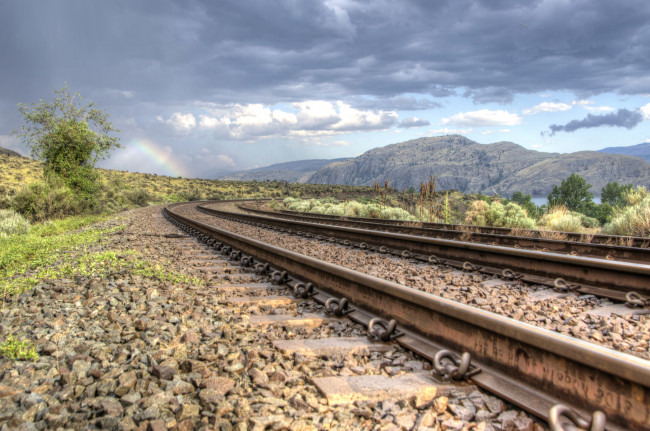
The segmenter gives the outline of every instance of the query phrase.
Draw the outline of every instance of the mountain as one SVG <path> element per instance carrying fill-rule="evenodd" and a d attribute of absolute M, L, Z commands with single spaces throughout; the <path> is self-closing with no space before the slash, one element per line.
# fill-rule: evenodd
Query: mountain
<path fill-rule="evenodd" d="M 18 157 L 23 157 L 21 154 L 15 151 L 0 147 L 0 154 L 5 155 L 13 156 Z"/>
<path fill-rule="evenodd" d="M 537 196 L 546 196 L 553 187 L 574 172 L 584 177 L 592 186 L 591 190 L 596 196 L 607 182 L 614 181 L 650 186 L 650 164 L 636 157 L 609 154 L 592 151 L 565 154 L 540 152 L 526 149 L 512 142 L 500 142 L 489 144 L 480 144 L 458 135 L 429 138 L 422 138 L 374 149 L 352 159 L 327 165 L 319 170 L 309 179 L 309 183 L 360 185 L 372 186 L 376 182 L 383 184 L 388 178 L 391 185 L 399 190 L 411 187 L 418 189 L 421 182 L 426 182 L 430 175 L 437 175 L 437 189 L 456 189 L 464 193 L 478 192 L 493 194 L 510 195 L 518 190 Z"/>
<path fill-rule="evenodd" d="M 634 156 L 639 157 L 650 163 L 650 142 L 646 142 L 641 144 L 629 146 L 617 147 L 608 147 L 597 151 L 611 154 L 616 154 Z"/>
<path fill-rule="evenodd" d="M 259 181 L 268 180 L 273 181 L 273 180 L 304 183 L 317 171 L 321 168 L 331 163 L 347 160 L 347 158 L 340 158 L 338 159 L 317 159 L 301 160 L 274 164 L 269 166 L 246 170 L 227 173 L 216 177 L 219 179 L 227 179 L 245 181 L 250 181 L 255 180 Z"/>

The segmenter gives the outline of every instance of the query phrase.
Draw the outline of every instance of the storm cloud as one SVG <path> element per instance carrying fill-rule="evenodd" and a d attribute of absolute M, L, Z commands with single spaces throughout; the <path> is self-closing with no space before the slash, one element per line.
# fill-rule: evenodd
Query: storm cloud
<path fill-rule="evenodd" d="M 401 127 L 402 136 L 417 134 L 427 122 L 433 130 L 469 130 L 484 127 L 524 127 L 548 114 L 559 113 L 571 100 L 533 100 L 527 112 L 507 106 L 524 96 L 557 91 L 584 100 L 608 93 L 626 97 L 650 94 L 650 4 L 645 0 L 614 2 L 610 0 L 501 0 L 489 2 L 478 0 L 320 0 L 306 1 L 284 0 L 206 0 L 110 1 L 68 0 L 64 2 L 0 1 L 0 136 L 6 136 L 22 122 L 15 105 L 48 98 L 65 83 L 110 113 L 125 142 L 145 138 L 187 161 L 205 147 L 238 165 L 325 156 L 310 147 L 362 141 L 342 135 L 384 131 Z M 548 124 L 566 122 L 568 117 L 557 117 L 534 126 L 535 135 Z M 608 116 L 589 116 L 573 129 L 596 126 L 582 125 Z M 573 121 L 564 126 L 554 124 L 558 131 L 573 127 Z M 13 147 L 24 151 L 24 145 L 11 141 Z M 387 144 L 384 136 L 372 143 Z M 214 157 L 214 163 L 224 163 L 225 158 Z M 458 110 L 448 110 L 461 99 Z"/>
<path fill-rule="evenodd" d="M 569 132 L 573 132 L 579 129 L 588 128 L 592 128 L 604 126 L 619 127 L 630 129 L 636 127 L 644 118 L 643 114 L 637 110 L 619 109 L 616 113 L 601 115 L 588 114 L 583 120 L 573 120 L 564 125 L 560 125 L 554 124 L 549 126 L 551 136 L 560 131 Z"/>
<path fill-rule="evenodd" d="M 647 74 L 650 64 L 650 8 L 645 0 L 556 2 L 535 0 L 492 3 L 475 0 L 421 1 L 281 1 L 242 0 L 178 2 L 162 0 L 153 4 L 145 2 L 91 2 L 75 0 L 64 2 L 1 2 L 0 71 L 5 78 L 0 85 L 1 93 L 40 96 L 66 80 L 80 90 L 100 86 L 113 96 L 124 94 L 158 103 L 207 98 L 220 102 L 259 103 L 294 101 L 304 98 L 335 100 L 357 95 L 378 96 L 382 101 L 407 93 L 429 94 L 439 97 L 459 93 L 480 102 L 508 102 L 516 93 L 567 89 L 586 95 L 608 92 L 631 94 L 650 93 L 650 80 Z"/>

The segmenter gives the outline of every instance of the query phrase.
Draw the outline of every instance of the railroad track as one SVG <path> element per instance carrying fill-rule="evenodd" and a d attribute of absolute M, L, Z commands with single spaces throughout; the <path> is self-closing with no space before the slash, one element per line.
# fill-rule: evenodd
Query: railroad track
<path fill-rule="evenodd" d="M 236 234 L 182 215 L 178 204 L 166 208 L 166 214 L 174 223 L 195 234 L 200 241 L 261 274 L 266 274 L 277 283 L 288 287 L 299 296 L 309 297 L 332 311 L 369 327 L 372 337 L 395 342 L 432 361 L 438 377 L 425 379 L 427 385 L 444 388 L 448 380 L 462 379 L 494 393 L 555 425 L 566 411 L 576 411 L 582 418 L 590 418 L 597 430 L 606 415 L 608 429 L 647 429 L 650 425 L 650 369 L 647 361 L 592 344 L 425 293 Z"/>
<path fill-rule="evenodd" d="M 567 232 L 542 232 L 535 230 L 433 223 L 413 222 L 398 220 L 386 220 L 301 213 L 293 211 L 272 211 L 260 209 L 258 204 L 246 203 L 237 205 L 244 211 L 263 216 L 357 228 L 460 241 L 465 241 L 544 251 L 582 256 L 643 263 L 650 262 L 650 239 L 646 238 L 608 235 L 582 234 Z M 556 239 L 543 237 L 539 235 L 554 235 Z"/>
<path fill-rule="evenodd" d="M 544 239 L 543 235 L 548 234 L 537 230 L 516 229 L 500 227 L 484 226 L 473 226 L 458 224 L 439 223 L 429 222 L 413 222 L 401 220 L 388 220 L 382 219 L 380 223 L 397 226 L 417 226 L 429 229 L 438 229 L 452 231 L 475 233 L 496 234 L 510 236 L 515 236 L 520 233 L 527 237 Z M 554 232 L 554 234 L 563 236 L 568 240 L 572 242 L 584 242 L 586 241 L 597 244 L 612 245 L 619 245 L 637 248 L 650 248 L 650 241 L 645 237 L 623 236 L 599 234 L 588 234 L 568 232 Z M 303 216 L 334 220 L 342 220 L 366 222 L 378 222 L 379 220 L 370 218 L 348 217 L 318 214 L 307 214 L 295 211 L 285 210 L 273 211 L 284 214 L 288 216 Z M 244 205 L 246 209 L 260 209 L 250 206 L 252 199 L 246 202 L 242 201 L 240 205 Z M 258 199 L 256 203 L 262 202 Z"/>
<path fill-rule="evenodd" d="M 320 238 L 330 238 L 332 242 L 374 250 L 432 263 L 442 263 L 466 270 L 477 270 L 488 275 L 500 275 L 510 279 L 517 279 L 560 289 L 599 296 L 640 305 L 646 304 L 650 297 L 650 265 L 632 262 L 623 262 L 601 259 L 490 245 L 355 228 L 250 214 L 236 213 L 209 208 L 207 204 L 198 206 L 199 211 L 228 219 L 274 229 L 299 235 Z"/>

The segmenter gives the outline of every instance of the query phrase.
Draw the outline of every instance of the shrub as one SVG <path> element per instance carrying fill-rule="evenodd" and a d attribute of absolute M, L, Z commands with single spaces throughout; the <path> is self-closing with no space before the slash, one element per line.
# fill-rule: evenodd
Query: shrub
<path fill-rule="evenodd" d="M 575 213 L 571 213 L 581 218 L 580 219 L 580 220 L 583 227 L 588 228 L 596 228 L 600 227 L 600 223 L 596 218 L 590 217 L 584 214 L 579 213 Z"/>
<path fill-rule="evenodd" d="M 60 183 L 54 182 L 37 182 L 24 187 L 14 198 L 12 204 L 13 209 L 32 221 L 43 221 L 49 219 L 53 219 L 62 218 L 66 216 L 81 214 L 85 206 L 78 201 L 72 191 L 67 187 Z"/>
<path fill-rule="evenodd" d="M 622 210 L 615 215 L 612 220 L 604 229 L 606 233 L 618 235 L 633 236 L 641 236 L 645 237 L 650 236 L 650 194 L 636 204 L 628 207 Z"/>
<path fill-rule="evenodd" d="M 483 226 L 487 226 L 487 213 L 490 207 L 488 203 L 483 200 L 476 200 L 471 202 L 469 207 L 465 215 L 465 224 Z"/>
<path fill-rule="evenodd" d="M 529 217 L 526 211 L 514 202 L 510 202 L 504 205 L 500 202 L 496 202 L 488 203 L 482 200 L 477 200 L 472 202 L 466 214 L 465 221 L 466 224 L 487 226 L 515 228 L 532 229 L 536 228 L 535 221 Z"/>
<path fill-rule="evenodd" d="M 623 193 L 623 200 L 627 206 L 634 206 L 640 204 L 645 198 L 650 197 L 650 193 L 645 187 L 641 186 L 635 189 L 631 189 Z"/>
<path fill-rule="evenodd" d="M 29 222 L 21 215 L 12 210 L 0 210 L 0 237 L 6 237 L 10 235 L 21 234 L 28 233 L 31 227 Z"/>
<path fill-rule="evenodd" d="M 393 207 L 389 207 L 381 210 L 380 214 L 380 218 L 384 219 L 401 220 L 415 221 L 415 217 L 414 217 L 409 213 L 401 208 Z"/>
<path fill-rule="evenodd" d="M 584 230 L 580 215 L 577 215 L 577 213 L 571 212 L 564 206 L 555 206 L 550 209 L 550 212 L 542 216 L 539 223 L 550 230 L 566 232 L 583 232 Z"/>
<path fill-rule="evenodd" d="M 355 201 L 351 201 L 344 204 L 343 212 L 345 216 L 352 217 L 362 217 L 365 213 L 364 209 L 364 205 L 360 203 Z"/>
<path fill-rule="evenodd" d="M 141 188 L 125 192 L 125 198 L 131 203 L 138 206 L 142 207 L 146 206 L 151 202 L 155 200 L 153 196 L 145 189 Z"/>

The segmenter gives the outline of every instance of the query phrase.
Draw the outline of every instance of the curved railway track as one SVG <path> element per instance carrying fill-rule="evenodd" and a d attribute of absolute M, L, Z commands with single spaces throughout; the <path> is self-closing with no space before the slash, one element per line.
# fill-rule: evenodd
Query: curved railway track
<path fill-rule="evenodd" d="M 539 237 L 541 231 L 492 227 L 402 221 L 398 220 L 386 220 L 301 213 L 293 211 L 272 211 L 260 209 L 258 205 L 248 203 L 237 205 L 244 211 L 263 216 L 357 228 L 460 241 L 464 241 L 529 249 L 582 256 L 643 263 L 650 262 L 650 238 L 581 234 L 567 232 L 552 232 L 551 234 L 565 240 Z"/>
<path fill-rule="evenodd" d="M 507 278 L 514 279 L 605 297 L 624 302 L 629 299 L 642 304 L 650 299 L 650 265 L 631 262 L 624 262 L 522 249 L 396 233 L 277 218 L 273 217 L 224 211 L 202 205 L 197 208 L 203 212 L 228 219 L 267 227 L 301 235 L 329 238 L 334 242 L 391 253 L 428 262 L 444 263 L 462 269 L 475 270 L 492 275 L 503 275 Z"/>
<path fill-rule="evenodd" d="M 299 296 L 310 297 L 333 311 L 338 311 L 355 321 L 370 327 L 372 335 L 383 340 L 390 339 L 432 361 L 435 369 L 445 377 L 437 376 L 438 380 L 461 378 L 488 390 L 554 424 L 564 409 L 556 404 L 567 405 L 585 418 L 592 418 L 597 430 L 603 419 L 602 413 L 607 416 L 607 429 L 647 429 L 650 425 L 650 368 L 645 360 L 445 299 L 255 240 L 182 215 L 181 204 L 169 205 L 165 212 L 172 222 L 197 236 L 201 241 L 260 273 L 266 273 L 279 284 L 288 286 Z M 631 264 L 616 262 L 619 270 Z M 394 328 L 402 335 L 395 338 Z M 342 306 L 347 301 L 353 309 Z"/>

